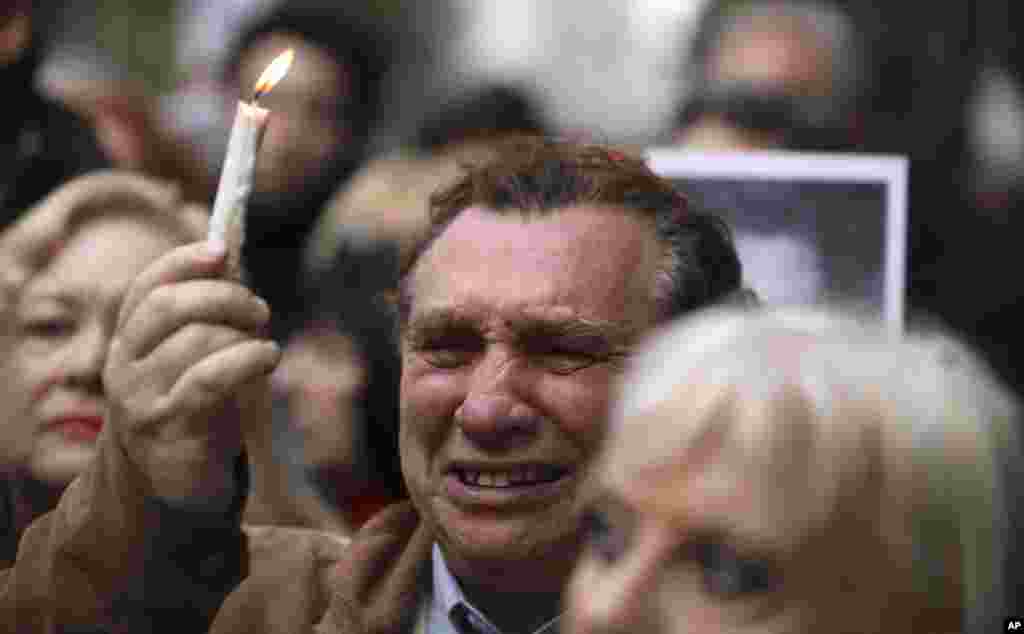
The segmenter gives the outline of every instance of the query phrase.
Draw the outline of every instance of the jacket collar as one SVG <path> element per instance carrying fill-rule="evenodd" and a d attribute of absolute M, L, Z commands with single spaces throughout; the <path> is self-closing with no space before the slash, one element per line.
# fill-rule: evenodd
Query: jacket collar
<path fill-rule="evenodd" d="M 368 634 L 396 634 L 411 631 L 426 591 L 430 589 L 432 532 L 422 521 L 411 503 L 406 501 L 388 507 L 372 519 L 355 535 L 344 556 L 335 567 L 332 583 L 332 596 L 328 610 L 318 627 L 318 632 L 338 632 Z"/>

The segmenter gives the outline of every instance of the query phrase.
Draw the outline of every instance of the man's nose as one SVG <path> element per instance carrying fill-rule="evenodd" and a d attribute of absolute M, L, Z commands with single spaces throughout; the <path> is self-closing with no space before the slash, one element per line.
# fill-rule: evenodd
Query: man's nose
<path fill-rule="evenodd" d="M 465 399 L 455 412 L 455 422 L 469 440 L 482 449 L 492 451 L 503 451 L 522 447 L 534 440 L 540 429 L 544 416 L 524 400 L 521 393 L 523 389 L 521 373 L 526 370 L 518 367 L 515 361 L 510 360 L 495 362 L 484 360 L 471 379 L 472 383 Z"/>

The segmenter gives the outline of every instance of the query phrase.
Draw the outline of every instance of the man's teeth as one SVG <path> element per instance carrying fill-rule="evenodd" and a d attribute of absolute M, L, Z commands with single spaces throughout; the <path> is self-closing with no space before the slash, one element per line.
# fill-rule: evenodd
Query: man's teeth
<path fill-rule="evenodd" d="M 553 469 L 544 469 L 536 467 L 524 467 L 518 469 L 503 471 L 478 471 L 461 469 L 457 471 L 459 477 L 466 484 L 489 487 L 504 487 L 535 484 L 556 480 L 559 476 Z"/>

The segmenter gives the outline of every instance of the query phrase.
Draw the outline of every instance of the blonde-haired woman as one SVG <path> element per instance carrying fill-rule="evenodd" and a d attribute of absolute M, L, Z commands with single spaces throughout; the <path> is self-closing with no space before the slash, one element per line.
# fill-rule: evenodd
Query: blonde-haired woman
<path fill-rule="evenodd" d="M 79 177 L 56 189 L 0 237 L 0 252 L 5 270 L 0 300 L 3 322 L 0 368 L 3 402 L 0 414 L 0 439 L 6 447 L 0 463 L 6 495 L 0 495 L 0 527 L 6 532 L 0 542 L 0 564 L 11 563 L 21 532 L 33 519 L 54 506 L 64 488 L 91 460 L 104 419 L 105 403 L 102 373 L 108 345 L 115 329 L 121 298 L 130 283 L 147 265 L 172 248 L 202 238 L 207 216 L 201 208 L 184 205 L 176 189 L 131 173 L 110 170 Z"/>
<path fill-rule="evenodd" d="M 670 326 L 653 339 L 626 380 L 602 458 L 594 474 L 594 500 L 586 517 L 586 549 L 569 586 L 570 630 L 577 634 L 605 632 L 816 632 L 847 633 L 987 631 L 1001 620 L 1007 523 L 1005 479 L 1007 462 L 1018 451 L 1013 427 L 1017 406 L 968 351 L 942 334 L 895 337 L 876 324 L 815 308 L 713 313 Z"/>

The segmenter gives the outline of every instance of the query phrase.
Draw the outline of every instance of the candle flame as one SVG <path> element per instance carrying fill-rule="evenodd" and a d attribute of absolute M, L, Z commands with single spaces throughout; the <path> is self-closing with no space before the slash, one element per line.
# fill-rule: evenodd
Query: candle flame
<path fill-rule="evenodd" d="M 287 49 L 273 60 L 262 73 L 256 83 L 254 89 L 254 94 L 253 101 L 257 100 L 263 95 L 271 90 L 287 73 L 294 58 L 294 49 Z"/>

